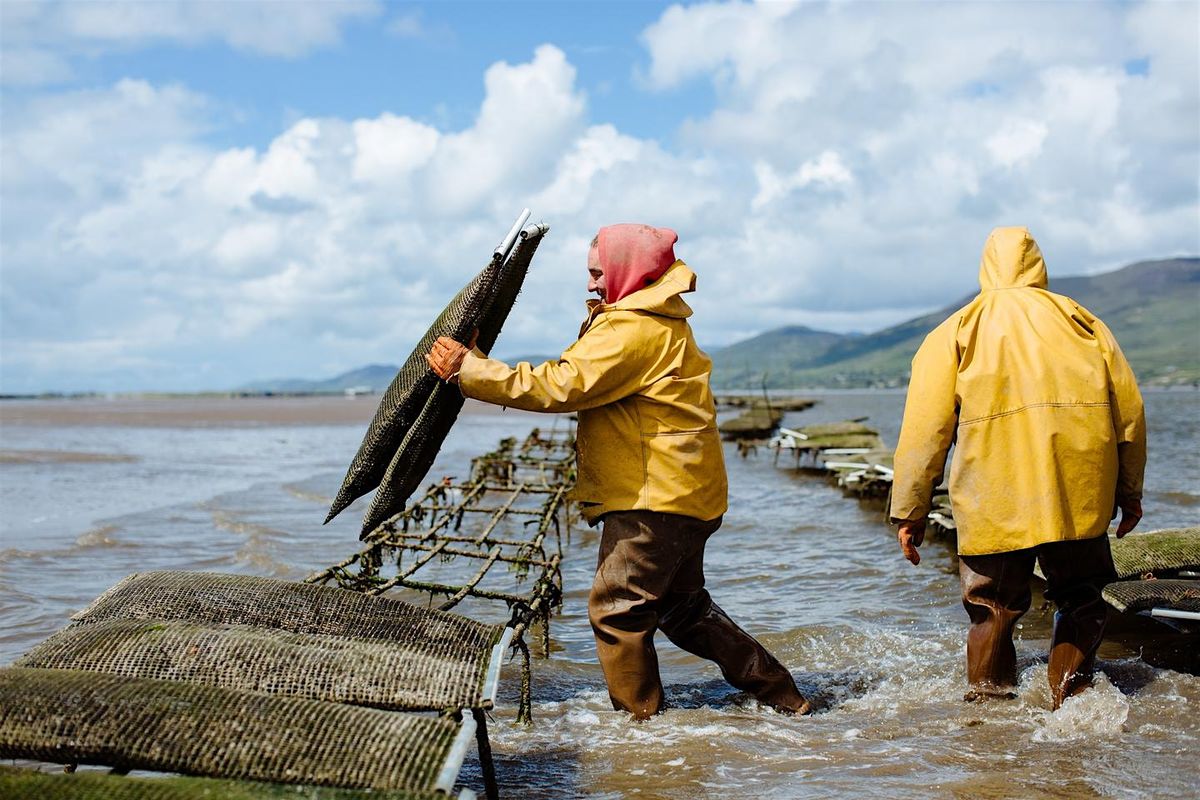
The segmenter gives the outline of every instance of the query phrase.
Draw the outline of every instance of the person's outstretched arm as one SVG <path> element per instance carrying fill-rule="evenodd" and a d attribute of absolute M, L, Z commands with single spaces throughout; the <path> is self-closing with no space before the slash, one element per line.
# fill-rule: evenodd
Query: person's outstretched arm
<path fill-rule="evenodd" d="M 485 356 L 477 350 L 461 353 L 461 365 L 454 376 L 454 358 L 441 370 L 437 344 L 430 356 L 430 366 L 445 379 L 456 377 L 464 396 L 493 404 L 539 412 L 568 412 L 605 405 L 636 393 L 652 381 L 651 370 L 662 357 L 664 344 L 656 334 L 656 325 L 635 312 L 604 313 L 559 359 L 535 366 L 524 362 L 513 367 Z"/>

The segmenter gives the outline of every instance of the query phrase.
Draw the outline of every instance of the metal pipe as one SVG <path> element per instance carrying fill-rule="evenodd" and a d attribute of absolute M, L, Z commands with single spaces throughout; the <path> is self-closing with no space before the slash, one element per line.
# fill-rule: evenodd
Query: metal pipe
<path fill-rule="evenodd" d="M 518 235 L 531 215 L 530 209 L 525 208 L 519 216 L 502 242 L 494 251 L 493 258 L 501 261 L 507 258 L 514 245 Z"/>
<path fill-rule="evenodd" d="M 502 563 L 523 564 L 535 566 L 546 566 L 547 562 L 542 560 L 517 556 L 509 556 L 501 555 L 493 557 L 490 552 L 481 552 L 449 547 L 449 541 L 442 539 L 435 545 L 413 544 L 400 545 L 397 549 L 424 553 L 419 564 L 416 564 L 398 577 L 403 578 L 410 577 L 413 573 L 435 556 L 440 555 L 469 558 L 480 560 L 494 560 Z"/>
<path fill-rule="evenodd" d="M 500 640 L 493 648 L 486 674 L 482 691 L 483 708 L 490 708 L 494 707 L 497 692 L 501 666 L 504 657 L 512 642 L 514 632 L 511 627 L 505 627 Z"/>
<path fill-rule="evenodd" d="M 459 774 L 469 746 L 476 733 L 477 724 L 474 718 L 464 716 L 461 721 L 461 726 L 453 741 L 439 772 L 434 781 L 434 790 L 449 795 L 452 791 Z"/>
<path fill-rule="evenodd" d="M 507 501 L 499 508 L 495 512 L 488 524 L 481 533 L 477 536 L 477 542 L 482 543 L 486 541 L 492 532 L 496 528 L 507 513 L 511 513 L 511 507 L 520 497 L 523 493 L 524 489 L 524 484 L 520 484 L 514 491 Z"/>
<path fill-rule="evenodd" d="M 1196 612 L 1173 609 L 1157 608 L 1153 608 L 1148 611 L 1152 617 L 1187 620 L 1192 621 L 1200 621 L 1200 612 Z"/>
<path fill-rule="evenodd" d="M 400 580 L 396 585 L 405 588 L 424 592 L 434 595 L 452 595 L 458 592 L 463 592 L 464 596 L 486 599 L 503 601 L 507 603 L 525 603 L 529 598 L 525 596 L 502 592 L 469 587 L 458 587 L 408 579 Z"/>
<path fill-rule="evenodd" d="M 444 541 L 459 543 L 484 544 L 492 545 L 496 544 L 517 547 L 523 547 L 530 544 L 530 541 L 489 536 L 485 541 L 480 542 L 476 536 L 438 536 L 437 541 Z M 409 549 L 411 540 L 421 544 L 428 538 L 417 534 L 399 534 L 397 538 L 393 538 L 380 542 L 378 546 L 397 549 Z"/>

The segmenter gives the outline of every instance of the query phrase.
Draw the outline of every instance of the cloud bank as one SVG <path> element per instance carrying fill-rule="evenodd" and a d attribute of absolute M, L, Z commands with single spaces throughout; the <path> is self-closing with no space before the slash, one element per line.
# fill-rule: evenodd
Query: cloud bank
<path fill-rule="evenodd" d="M 678 251 L 700 274 L 693 321 L 701 342 L 714 347 L 785 323 L 844 330 L 873 330 L 972 291 L 979 248 L 994 225 L 1028 224 L 1040 239 L 1052 275 L 1101 270 L 1142 258 L 1200 252 L 1200 121 L 1195 4 L 1028 4 L 1016 15 L 1000 4 L 719 3 L 669 7 L 642 35 L 643 61 L 635 66 L 642 92 L 671 93 L 698 81 L 711 85 L 716 102 L 653 139 L 635 137 L 592 115 L 575 69 L 559 46 L 543 44 L 522 63 L 495 62 L 482 77 L 486 93 L 469 128 L 444 130 L 394 109 L 372 118 L 300 117 L 264 147 L 214 147 L 211 134 L 221 126 L 221 102 L 182 85 L 156 85 L 134 77 L 107 86 L 30 92 L 6 103 L 0 146 L 3 391 L 222 388 L 270 376 L 326 376 L 373 361 L 399 362 L 445 302 L 478 268 L 523 205 L 552 226 L 497 353 L 553 353 L 571 340 L 580 316 L 587 242 L 601 224 L 643 220 L 680 231 Z M 4 53 L 31 53 L 26 78 L 70 74 L 70 48 L 161 39 L 222 38 L 229 46 L 287 58 L 336 43 L 346 21 L 380 13 L 374 4 L 315 4 L 284 29 L 220 19 L 208 4 L 170 3 L 150 19 L 122 20 L 119 4 L 63 4 L 6 32 Z M 6 26 L 28 9 L 5 3 Z"/>

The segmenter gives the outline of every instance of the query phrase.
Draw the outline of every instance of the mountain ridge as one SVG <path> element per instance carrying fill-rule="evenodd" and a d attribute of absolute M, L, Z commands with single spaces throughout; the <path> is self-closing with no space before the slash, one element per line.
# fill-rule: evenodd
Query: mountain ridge
<path fill-rule="evenodd" d="M 926 334 L 975 296 L 969 295 L 936 311 L 869 333 L 840 334 L 800 325 L 781 326 L 710 352 L 714 365 L 712 384 L 720 390 L 770 387 L 776 389 L 841 388 L 904 386 L 907 381 L 909 362 Z M 1140 261 L 1106 273 L 1051 279 L 1049 290 L 1072 298 L 1109 325 L 1142 383 L 1160 385 L 1200 382 L 1200 256 Z M 399 367 L 373 363 L 324 380 L 283 379 L 249 383 L 235 391 L 263 393 L 341 393 L 351 391 L 383 392 Z"/>
<path fill-rule="evenodd" d="M 1200 382 L 1200 257 L 1181 257 L 1137 262 L 1109 272 L 1086 276 L 1069 276 L 1050 280 L 1049 291 L 1068 296 L 1109 325 L 1142 383 L 1162 385 Z M 788 362 L 787 351 L 814 342 L 810 334 L 799 337 L 780 336 L 787 328 L 775 329 L 714 352 L 713 386 L 719 389 L 762 387 L 778 389 L 889 387 L 906 385 L 910 360 L 926 334 L 976 296 L 971 294 L 936 311 L 869 334 L 842 336 Z M 748 358 L 768 347 L 775 349 L 771 358 Z"/>

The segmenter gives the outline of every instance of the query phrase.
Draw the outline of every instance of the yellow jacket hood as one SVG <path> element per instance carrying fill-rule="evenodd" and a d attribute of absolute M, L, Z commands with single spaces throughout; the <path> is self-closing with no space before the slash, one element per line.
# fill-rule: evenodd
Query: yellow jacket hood
<path fill-rule="evenodd" d="M 1045 289 L 1048 285 L 1047 272 L 1042 254 L 1036 241 L 1025 227 L 998 227 L 991 232 L 984 247 L 979 270 L 979 280 L 982 291 L 1028 287 Z"/>

